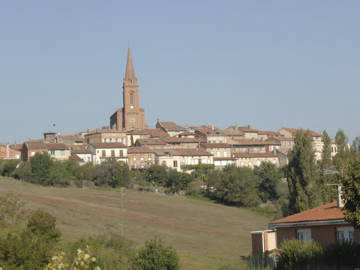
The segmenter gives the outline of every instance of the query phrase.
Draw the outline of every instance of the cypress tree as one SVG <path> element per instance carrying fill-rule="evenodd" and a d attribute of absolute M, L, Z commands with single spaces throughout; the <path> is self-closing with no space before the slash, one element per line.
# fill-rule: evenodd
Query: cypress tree
<path fill-rule="evenodd" d="M 293 214 L 313 207 L 316 203 L 315 199 L 314 188 L 316 185 L 316 166 L 314 158 L 314 153 L 311 138 L 305 130 L 301 130 L 295 134 L 294 147 L 289 153 L 289 163 L 286 170 L 289 192 L 289 214 Z"/>

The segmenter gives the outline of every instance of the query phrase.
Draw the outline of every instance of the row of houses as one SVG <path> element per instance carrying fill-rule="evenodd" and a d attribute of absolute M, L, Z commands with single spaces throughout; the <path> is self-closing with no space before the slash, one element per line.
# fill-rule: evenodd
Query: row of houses
<path fill-rule="evenodd" d="M 217 169 L 233 164 L 240 167 L 253 167 L 258 166 L 263 162 L 270 162 L 278 166 L 284 166 L 287 162 L 287 154 L 294 144 L 294 137 L 298 129 L 282 128 L 278 132 L 253 129 L 249 126 L 232 126 L 223 130 L 213 126 L 184 127 L 172 122 L 165 122 L 157 121 L 155 128 L 137 129 L 130 130 L 98 129 L 71 135 L 60 135 L 55 132 L 45 132 L 43 139 L 27 141 L 20 145 L 4 145 L 8 152 L 5 156 L 9 158 L 17 158 L 25 161 L 38 152 L 46 152 L 55 159 L 60 160 L 72 159 L 80 164 L 88 163 L 99 164 L 105 160 L 110 158 L 127 163 L 134 169 L 145 168 L 152 164 L 158 164 L 165 165 L 180 171 L 184 165 L 213 164 Z M 321 134 L 311 131 L 307 131 L 312 139 L 316 159 L 320 160 L 323 144 Z M 332 154 L 336 155 L 336 147 L 334 143 Z M 2 149 L 0 145 L 0 155 Z"/>

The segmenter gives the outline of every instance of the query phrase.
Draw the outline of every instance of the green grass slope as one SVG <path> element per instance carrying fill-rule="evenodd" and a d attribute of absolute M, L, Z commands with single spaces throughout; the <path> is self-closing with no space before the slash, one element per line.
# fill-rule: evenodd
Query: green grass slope
<path fill-rule="evenodd" d="M 11 193 L 16 194 L 26 203 L 26 207 L 32 209 L 41 208 L 57 217 L 58 225 L 62 231 L 65 238 L 69 240 L 78 238 L 82 236 L 110 233 L 120 234 L 140 244 L 149 239 L 159 237 L 176 248 L 181 257 L 181 268 L 186 270 L 199 269 L 217 269 L 220 265 L 237 262 L 241 256 L 250 254 L 251 247 L 250 236 L 249 232 L 253 230 L 264 229 L 269 220 L 250 211 L 203 201 L 190 199 L 182 196 L 171 196 L 127 190 L 98 189 L 94 188 L 63 188 L 43 187 L 0 177 L 0 195 Z"/>

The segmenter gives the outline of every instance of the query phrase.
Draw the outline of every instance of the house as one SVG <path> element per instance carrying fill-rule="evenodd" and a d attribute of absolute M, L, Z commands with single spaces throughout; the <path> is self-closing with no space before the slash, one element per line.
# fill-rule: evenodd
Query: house
<path fill-rule="evenodd" d="M 244 126 L 238 126 L 234 125 L 236 126 L 231 126 L 226 129 L 227 134 L 234 136 L 238 135 L 237 134 L 241 136 L 241 138 L 250 139 L 259 139 L 258 132 L 257 130 L 250 127 L 250 125 Z"/>
<path fill-rule="evenodd" d="M 213 164 L 213 158 L 212 154 L 202 149 L 156 149 L 152 151 L 154 151 L 157 164 L 166 166 L 170 168 L 176 169 L 178 172 L 183 170 L 182 166 L 188 165 L 209 164 Z"/>
<path fill-rule="evenodd" d="M 258 135 L 258 139 L 262 140 L 266 140 L 272 138 L 278 139 L 284 137 L 280 132 L 271 131 L 265 130 L 257 130 Z"/>
<path fill-rule="evenodd" d="M 71 155 L 70 159 L 75 161 L 80 165 L 82 165 L 88 163 L 92 163 L 93 161 L 93 154 L 91 150 L 86 146 L 82 145 L 84 146 L 72 146 L 71 149 Z"/>
<path fill-rule="evenodd" d="M 60 161 L 64 161 L 69 159 L 71 155 L 71 151 L 70 148 L 63 143 L 45 143 L 45 147 L 46 147 L 48 151 L 47 151 L 51 158 L 53 158 Z"/>
<path fill-rule="evenodd" d="M 231 145 L 226 143 L 200 143 L 200 147 L 211 153 L 214 157 L 219 158 L 226 158 L 231 157 Z"/>
<path fill-rule="evenodd" d="M 166 148 L 172 148 L 170 149 L 181 148 L 185 148 L 194 149 L 199 148 L 199 147 L 201 140 L 198 138 L 187 138 L 171 137 L 167 137 L 169 138 L 165 138 L 161 139 L 166 143 Z"/>
<path fill-rule="evenodd" d="M 169 136 L 166 132 L 159 128 L 152 129 L 148 128 L 150 129 L 137 129 L 127 132 L 127 136 L 128 146 L 133 146 L 138 139 L 158 138 L 160 138 L 169 137 Z"/>
<path fill-rule="evenodd" d="M 161 149 L 166 147 L 166 142 L 159 138 L 149 138 L 147 139 L 140 139 L 136 140 L 135 145 L 135 147 L 147 147 L 151 149 Z"/>
<path fill-rule="evenodd" d="M 18 145 L 4 144 L 5 145 L 0 145 L 0 159 L 20 159 L 21 155 L 21 150 Z"/>
<path fill-rule="evenodd" d="M 155 164 L 155 155 L 154 151 L 147 147 L 129 147 L 128 150 L 128 159 L 129 167 L 132 169 L 143 169 L 148 167 L 153 164 Z"/>
<path fill-rule="evenodd" d="M 273 152 L 278 149 L 280 148 L 281 144 L 277 139 L 269 139 L 265 140 L 253 139 L 243 139 L 239 140 L 233 140 L 232 143 L 232 150 L 235 154 L 235 152 L 246 153 L 262 153 Z"/>
<path fill-rule="evenodd" d="M 85 139 L 86 143 L 90 144 L 97 143 L 121 143 L 127 145 L 128 145 L 127 137 L 127 133 L 125 131 L 113 129 L 98 129 L 100 130 L 95 130 L 90 132 L 85 135 Z"/>
<path fill-rule="evenodd" d="M 224 133 L 221 129 L 218 128 L 213 125 L 209 126 L 204 126 L 194 127 L 192 128 L 197 137 L 202 138 L 205 142 L 210 143 L 228 143 L 228 135 Z"/>
<path fill-rule="evenodd" d="M 356 229 L 346 221 L 345 222 L 341 199 L 340 200 L 323 205 L 286 217 L 272 221 L 268 224 L 269 230 L 262 231 L 262 239 L 258 236 L 260 232 L 253 232 L 252 237 L 253 255 L 259 255 L 263 253 L 269 252 L 273 249 L 279 248 L 284 240 L 291 239 L 297 239 L 305 243 L 311 240 L 317 241 L 320 245 L 325 246 L 338 242 L 347 241 L 354 241 L 360 244 L 360 230 Z M 257 247 L 264 246 L 265 242 L 268 241 L 266 232 L 271 232 L 275 234 L 276 244 L 267 249 L 265 248 L 261 250 Z"/>
<path fill-rule="evenodd" d="M 28 160 L 37 153 L 49 152 L 48 151 L 46 144 L 45 145 L 44 140 L 32 140 L 24 142 L 23 146 L 21 150 L 21 159 L 22 161 L 26 161 Z"/>
<path fill-rule="evenodd" d="M 116 161 L 120 161 L 126 163 L 128 162 L 127 155 L 127 146 L 121 143 L 116 143 L 112 142 L 114 143 L 93 143 L 89 145 L 89 149 L 92 151 L 93 155 L 93 161 L 94 165 L 99 164 L 100 164 L 104 161 L 110 159 L 115 159 Z"/>
<path fill-rule="evenodd" d="M 262 164 L 260 163 L 268 162 L 273 164 L 278 167 L 280 166 L 279 158 L 277 154 L 271 152 L 263 153 L 247 153 L 235 152 L 237 153 L 233 153 L 233 157 L 237 160 L 236 161 L 235 163 L 237 167 L 245 167 L 254 168 L 255 166 L 259 166 Z"/>
<path fill-rule="evenodd" d="M 187 128 L 178 125 L 174 122 L 161 122 L 158 120 L 156 124 L 156 128 L 162 129 L 165 132 L 171 137 L 173 137 L 177 136 L 182 133 L 188 131 Z"/>

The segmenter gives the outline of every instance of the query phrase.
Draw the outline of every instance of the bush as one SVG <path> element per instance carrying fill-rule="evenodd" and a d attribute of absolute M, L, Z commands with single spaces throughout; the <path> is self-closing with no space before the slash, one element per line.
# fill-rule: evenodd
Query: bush
<path fill-rule="evenodd" d="M 6 160 L 2 162 L 1 167 L 1 175 L 6 176 L 12 176 L 12 175 L 20 161 L 18 160 Z"/>
<path fill-rule="evenodd" d="M 38 210 L 31 216 L 25 229 L 17 233 L 9 233 L 0 239 L 0 265 L 4 266 L 5 269 L 14 270 L 28 270 L 41 269 L 49 262 L 55 246 L 59 240 L 60 234 L 55 225 L 55 218 L 48 214 L 40 210 Z"/>
<path fill-rule="evenodd" d="M 171 247 L 166 245 L 160 240 L 151 240 L 145 243 L 145 247 L 142 248 L 132 260 L 131 265 L 131 270 L 179 270 L 179 259 L 177 255 L 175 250 Z"/>
<path fill-rule="evenodd" d="M 91 249 L 92 253 L 97 259 L 98 264 L 102 269 L 111 270 L 115 270 L 128 269 L 128 261 L 131 256 L 133 256 L 133 243 L 125 238 L 117 235 L 103 235 L 101 236 L 91 237 L 84 239 L 79 240 L 71 245 L 69 253 L 73 255 L 69 258 L 69 261 L 73 261 L 75 257 L 76 251 L 79 248 L 83 250 L 88 247 Z"/>
<path fill-rule="evenodd" d="M 278 270 L 286 270 L 290 269 L 295 270 L 315 269 L 319 266 L 320 262 L 320 258 L 322 257 L 323 253 L 323 248 L 317 243 L 312 241 L 308 243 L 304 244 L 298 240 L 286 240 L 281 244 L 280 256 L 279 261 L 277 267 Z"/>

